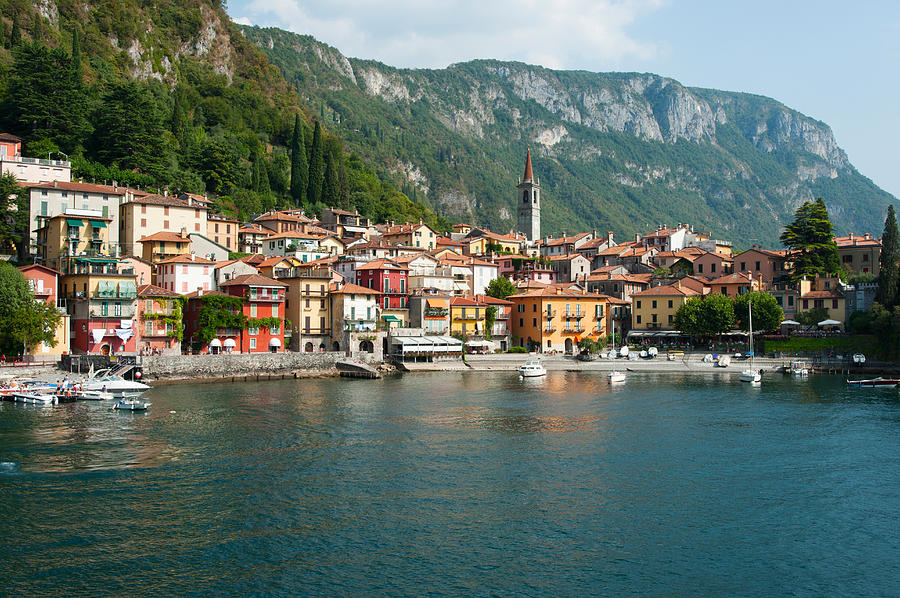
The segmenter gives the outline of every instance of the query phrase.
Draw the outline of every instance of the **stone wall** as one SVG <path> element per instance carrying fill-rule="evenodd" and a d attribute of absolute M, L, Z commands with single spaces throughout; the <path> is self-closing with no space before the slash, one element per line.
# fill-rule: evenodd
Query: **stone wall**
<path fill-rule="evenodd" d="M 343 360 L 353 360 L 374 363 L 372 354 L 354 352 L 349 358 L 345 352 L 299 353 L 277 353 L 159 356 L 144 356 L 138 358 L 138 362 L 143 368 L 144 379 L 150 381 L 161 379 L 225 379 L 235 377 L 262 377 L 288 375 L 336 375 L 335 362 Z"/>

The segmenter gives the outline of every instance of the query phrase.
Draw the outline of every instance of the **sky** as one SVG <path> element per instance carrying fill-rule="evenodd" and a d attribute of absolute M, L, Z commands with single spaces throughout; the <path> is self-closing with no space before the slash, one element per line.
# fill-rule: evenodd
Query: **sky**
<path fill-rule="evenodd" d="M 313 36 L 349 56 L 378 60 L 395 67 L 434 68 L 478 58 L 520 61 L 558 69 L 648 72 L 670 77 L 685 85 L 765 95 L 831 126 L 837 141 L 857 169 L 887 191 L 900 198 L 900 169 L 894 149 L 900 141 L 900 72 L 900 1 L 720 0 L 443 0 L 437 3 L 418 0 L 230 0 L 227 11 L 236 22 L 284 29 Z"/>

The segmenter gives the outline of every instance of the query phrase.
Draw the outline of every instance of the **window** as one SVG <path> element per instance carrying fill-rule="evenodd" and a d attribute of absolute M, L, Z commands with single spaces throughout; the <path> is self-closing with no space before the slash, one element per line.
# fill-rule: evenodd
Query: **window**
<path fill-rule="evenodd" d="M 140 223 L 140 225 L 142 228 L 146 228 L 147 226 L 147 221 L 145 218 L 141 218 Z"/>
<path fill-rule="evenodd" d="M 46 201 L 41 201 L 41 215 L 43 216 L 47 216 L 48 214 L 48 202 Z"/>
<path fill-rule="evenodd" d="M 721 288 L 721 294 L 726 295 L 727 295 L 727 287 L 723 286 Z"/>
<path fill-rule="evenodd" d="M 673 300 L 669 299 L 671 300 L 668 300 L 668 308 L 673 308 Z"/>
<path fill-rule="evenodd" d="M 637 309 L 641 309 L 642 305 L 641 300 L 638 300 L 636 303 L 636 307 Z"/>
<path fill-rule="evenodd" d="M 270 335 L 276 335 L 280 334 L 280 323 L 270 327 Z"/>
<path fill-rule="evenodd" d="M 533 318 L 533 322 L 532 325 L 533 327 L 537 327 L 537 318 Z"/>
<path fill-rule="evenodd" d="M 760 263 L 761 262 L 757 261 L 755 263 L 755 270 L 758 271 L 760 270 Z"/>
<path fill-rule="evenodd" d="M 636 322 L 637 324 L 641 324 L 641 315 L 637 314 L 639 315 L 636 315 Z"/>
<path fill-rule="evenodd" d="M 869 260 L 869 255 L 867 254 L 863 254 L 862 257 L 862 261 L 864 262 L 868 262 Z"/>
<path fill-rule="evenodd" d="M 200 223 L 195 223 L 195 232 L 199 232 L 200 230 Z"/>
<path fill-rule="evenodd" d="M 168 206 L 164 206 L 164 215 L 167 216 L 169 215 L 169 208 Z"/>
<path fill-rule="evenodd" d="M 519 318 L 519 325 L 520 327 L 524 327 L 524 323 L 523 318 Z"/>
<path fill-rule="evenodd" d="M 249 327 L 248 330 L 248 335 L 253 336 L 257 336 L 259 333 L 259 328 L 257 327 Z"/>
<path fill-rule="evenodd" d="M 255 318 L 259 317 L 258 316 L 258 308 L 257 304 L 251 304 L 250 307 L 250 317 Z"/>
<path fill-rule="evenodd" d="M 145 322 L 145 333 L 144 331 L 145 336 L 151 336 L 153 333 L 153 322 L 149 320 L 148 320 L 146 321 Z"/>
<path fill-rule="evenodd" d="M 671 314 L 669 314 L 668 317 L 668 322 L 669 324 L 673 324 L 673 320 L 674 316 Z"/>
<path fill-rule="evenodd" d="M 651 313 L 652 321 L 653 323 L 657 322 L 657 315 L 658 314 L 654 313 L 652 315 Z"/>
<path fill-rule="evenodd" d="M 108 302 L 102 302 L 101 305 L 101 316 L 108 316 Z"/>
<path fill-rule="evenodd" d="M 533 312 L 536 312 L 537 310 L 537 303 L 532 304 L 533 306 Z"/>
<path fill-rule="evenodd" d="M 141 207 L 141 214 L 146 214 L 147 210 L 147 206 L 144 204 L 142 204 Z"/>
<path fill-rule="evenodd" d="M 833 299 L 832 302 L 832 309 L 836 309 L 838 306 L 838 301 L 837 299 Z"/>
<path fill-rule="evenodd" d="M 808 309 L 808 300 L 803 300 L 803 308 L 804 310 Z"/>
<path fill-rule="evenodd" d="M 745 262 L 741 262 L 740 265 L 741 271 L 745 271 L 746 269 L 746 264 Z"/>
<path fill-rule="evenodd" d="M 118 317 L 122 316 L 122 307 L 121 303 L 117 302 L 115 303 L 114 304 L 114 315 Z"/>
<path fill-rule="evenodd" d="M 520 314 L 521 313 L 525 311 L 525 305 L 523 304 L 518 304 L 517 306 L 517 310 Z"/>
<path fill-rule="evenodd" d="M 251 338 L 249 343 L 249 347 L 252 351 L 252 349 L 256 349 L 257 345 L 257 339 L 255 338 Z"/>
<path fill-rule="evenodd" d="M 276 317 L 275 318 L 279 317 L 279 307 L 277 304 L 272 306 L 272 317 Z"/>
<path fill-rule="evenodd" d="M 711 273 L 715 273 L 716 271 L 716 265 L 717 264 L 713 263 L 710 265 L 710 269 Z"/>
<path fill-rule="evenodd" d="M 170 226 L 169 220 L 165 220 L 164 223 L 164 228 L 165 230 L 169 230 Z"/>
<path fill-rule="evenodd" d="M 652 308 L 655 309 L 657 308 L 657 300 L 652 300 Z"/>
<path fill-rule="evenodd" d="M 388 297 L 384 297 L 384 309 L 389 309 L 389 299 Z"/>
<path fill-rule="evenodd" d="M 204 265 L 203 268 L 203 274 L 205 275 L 209 275 L 209 267 L 208 265 Z"/>
<path fill-rule="evenodd" d="M 145 312 L 151 312 L 153 309 L 153 300 L 149 299 L 148 298 L 145 302 Z"/>
<path fill-rule="evenodd" d="M 698 273 L 701 274 L 703 273 L 703 264 L 701 263 L 699 264 L 698 265 Z"/>

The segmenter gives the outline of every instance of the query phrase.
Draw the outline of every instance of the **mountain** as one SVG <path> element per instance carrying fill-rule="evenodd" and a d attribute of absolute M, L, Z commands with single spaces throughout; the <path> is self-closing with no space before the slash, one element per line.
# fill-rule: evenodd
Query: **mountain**
<path fill-rule="evenodd" d="M 328 129 L 315 136 L 314 119 L 304 101 L 258 48 L 246 40 L 218 0 L 101 0 L 0 0 L 0 130 L 24 138 L 24 156 L 64 155 L 72 159 L 74 175 L 91 181 L 112 181 L 151 188 L 212 194 L 219 210 L 242 218 L 276 207 L 301 206 L 316 213 L 325 206 L 357 207 L 364 215 L 375 219 L 424 220 L 435 227 L 449 224 L 423 205 L 414 203 L 351 151 Z M 290 190 L 291 148 L 298 115 L 297 148 L 305 148 L 304 164 L 315 164 L 320 170 L 315 191 Z M 297 166 L 297 173 L 311 174 L 310 167 Z M 332 176 L 324 183 L 326 169 Z"/>
<path fill-rule="evenodd" d="M 686 222 L 744 246 L 754 241 L 775 246 L 782 228 L 802 201 L 823 197 L 838 233 L 881 232 L 886 206 L 896 199 L 853 168 L 828 126 L 768 98 L 749 94 L 686 87 L 672 79 L 645 73 L 597 73 L 553 70 L 521 63 L 478 60 L 439 69 L 398 69 L 373 61 L 350 58 L 313 38 L 271 28 L 240 27 L 245 37 L 268 55 L 315 113 L 353 149 L 376 164 L 383 176 L 393 177 L 408 195 L 454 220 L 468 220 L 504 231 L 515 225 L 514 190 L 522 171 L 526 148 L 532 148 L 535 174 L 541 179 L 544 234 L 595 228 L 629 236 L 659 224 Z"/>

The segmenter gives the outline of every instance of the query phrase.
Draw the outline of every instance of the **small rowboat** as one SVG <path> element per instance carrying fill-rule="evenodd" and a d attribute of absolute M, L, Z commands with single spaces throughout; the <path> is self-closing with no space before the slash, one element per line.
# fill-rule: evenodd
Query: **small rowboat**
<path fill-rule="evenodd" d="M 122 399 L 114 404 L 114 409 L 118 410 L 133 411 L 145 411 L 152 403 L 138 399 Z"/>
<path fill-rule="evenodd" d="M 900 384 L 900 379 L 894 379 L 878 377 L 873 379 L 863 380 L 847 380 L 847 384 L 850 386 L 859 387 L 880 387 L 893 388 Z"/>

